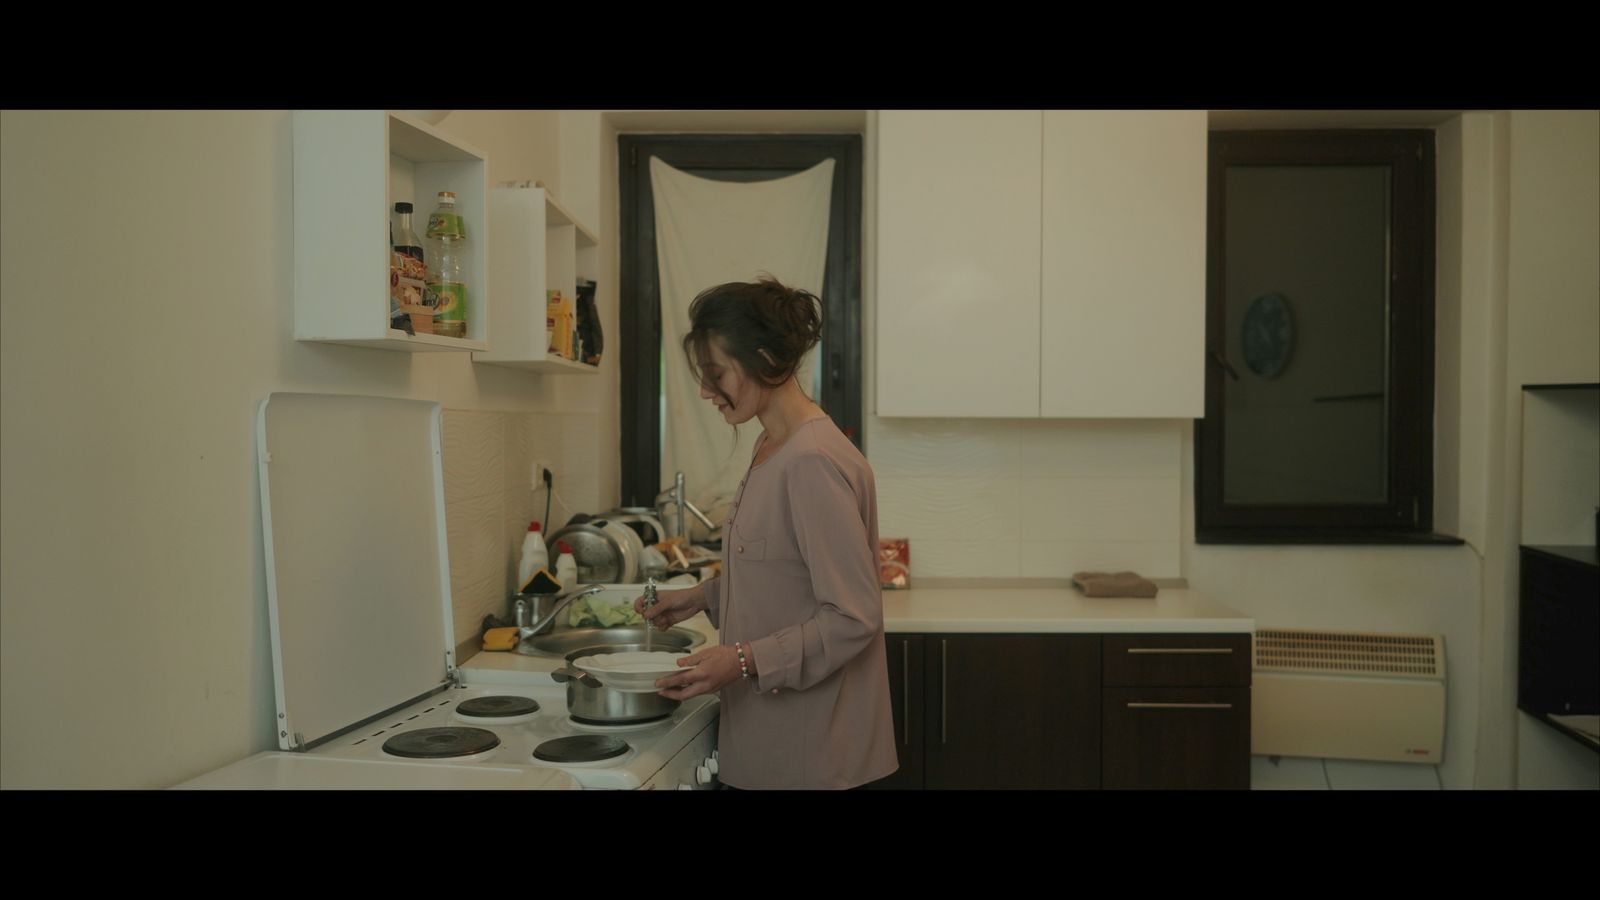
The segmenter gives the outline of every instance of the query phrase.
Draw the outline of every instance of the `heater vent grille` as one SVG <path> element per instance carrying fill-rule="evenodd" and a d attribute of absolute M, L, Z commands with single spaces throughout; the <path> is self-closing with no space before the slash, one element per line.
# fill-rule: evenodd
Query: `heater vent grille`
<path fill-rule="evenodd" d="M 1441 678 L 1443 674 L 1442 636 L 1386 634 L 1285 629 L 1257 629 L 1253 643 L 1255 669 L 1266 671 L 1341 674 L 1423 678 Z"/>

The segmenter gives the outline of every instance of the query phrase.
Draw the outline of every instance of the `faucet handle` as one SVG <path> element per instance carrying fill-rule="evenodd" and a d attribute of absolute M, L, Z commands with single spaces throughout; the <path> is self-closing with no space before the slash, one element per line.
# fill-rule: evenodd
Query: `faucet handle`
<path fill-rule="evenodd" d="M 647 579 L 643 605 L 647 608 L 654 606 L 658 602 L 657 591 L 657 587 L 653 576 Z"/>

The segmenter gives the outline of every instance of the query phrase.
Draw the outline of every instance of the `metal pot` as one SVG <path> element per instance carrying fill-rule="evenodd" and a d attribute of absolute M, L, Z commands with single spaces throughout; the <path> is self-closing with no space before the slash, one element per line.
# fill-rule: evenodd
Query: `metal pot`
<path fill-rule="evenodd" d="M 615 725 L 645 722 L 669 716 L 682 702 L 656 693 L 627 693 L 605 687 L 592 676 L 574 667 L 572 662 L 581 657 L 606 653 L 643 650 L 645 646 L 629 644 L 589 647 L 573 651 L 565 655 L 565 666 L 551 674 L 556 681 L 566 683 L 568 713 L 576 720 L 589 723 Z"/>
<path fill-rule="evenodd" d="M 613 521 L 584 517 L 587 521 L 570 523 L 545 539 L 552 559 L 556 557 L 556 541 L 565 540 L 573 550 L 578 569 L 578 579 L 580 583 L 624 584 L 637 582 L 643 546 L 636 533 L 624 525 Z"/>

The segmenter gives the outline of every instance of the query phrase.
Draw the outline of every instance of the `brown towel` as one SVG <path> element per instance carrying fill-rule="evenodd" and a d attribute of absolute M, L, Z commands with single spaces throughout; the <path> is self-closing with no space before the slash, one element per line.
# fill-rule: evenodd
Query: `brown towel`
<path fill-rule="evenodd" d="M 1122 597 L 1153 598 L 1157 595 L 1158 587 L 1152 582 L 1142 578 L 1133 572 L 1104 573 L 1100 572 L 1078 572 L 1072 578 L 1086 597 Z"/>

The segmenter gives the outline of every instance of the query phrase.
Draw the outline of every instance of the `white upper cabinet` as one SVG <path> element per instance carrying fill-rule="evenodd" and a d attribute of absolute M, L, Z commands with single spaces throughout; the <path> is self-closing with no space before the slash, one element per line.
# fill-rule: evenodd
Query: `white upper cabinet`
<path fill-rule="evenodd" d="M 1031 417 L 1039 415 L 1041 115 L 1038 111 L 884 111 L 879 114 L 877 323 L 876 330 L 877 414 L 883 416 Z"/>
<path fill-rule="evenodd" d="M 550 353 L 547 326 L 548 293 L 554 290 L 566 297 L 576 297 L 578 279 L 596 277 L 598 239 L 553 197 L 541 181 L 519 186 L 498 185 L 490 189 L 491 261 L 489 274 L 495 327 L 487 351 L 473 353 L 473 361 L 552 374 L 594 374 L 598 367 Z"/>
<path fill-rule="evenodd" d="M 486 236 L 487 162 L 485 154 L 404 113 L 379 110 L 298 110 L 293 113 L 294 332 L 296 340 L 330 342 L 405 352 L 485 350 L 489 333 Z M 440 191 L 453 191 L 466 226 L 467 337 L 459 338 L 420 333 L 413 335 L 390 327 L 390 226 L 396 201 L 412 202 L 419 235 Z"/>
<path fill-rule="evenodd" d="M 1200 418 L 1204 413 L 1204 381 L 1207 113 L 1202 110 L 1176 111 L 1048 111 L 1044 112 L 1041 337 L 1042 341 L 1040 415 L 1048 417 Z"/>
<path fill-rule="evenodd" d="M 916 417 L 1122 417 L 1187 418 L 1203 416 L 1205 283 L 1206 111 L 881 111 L 878 120 L 878 310 L 876 328 L 877 415 Z"/>

